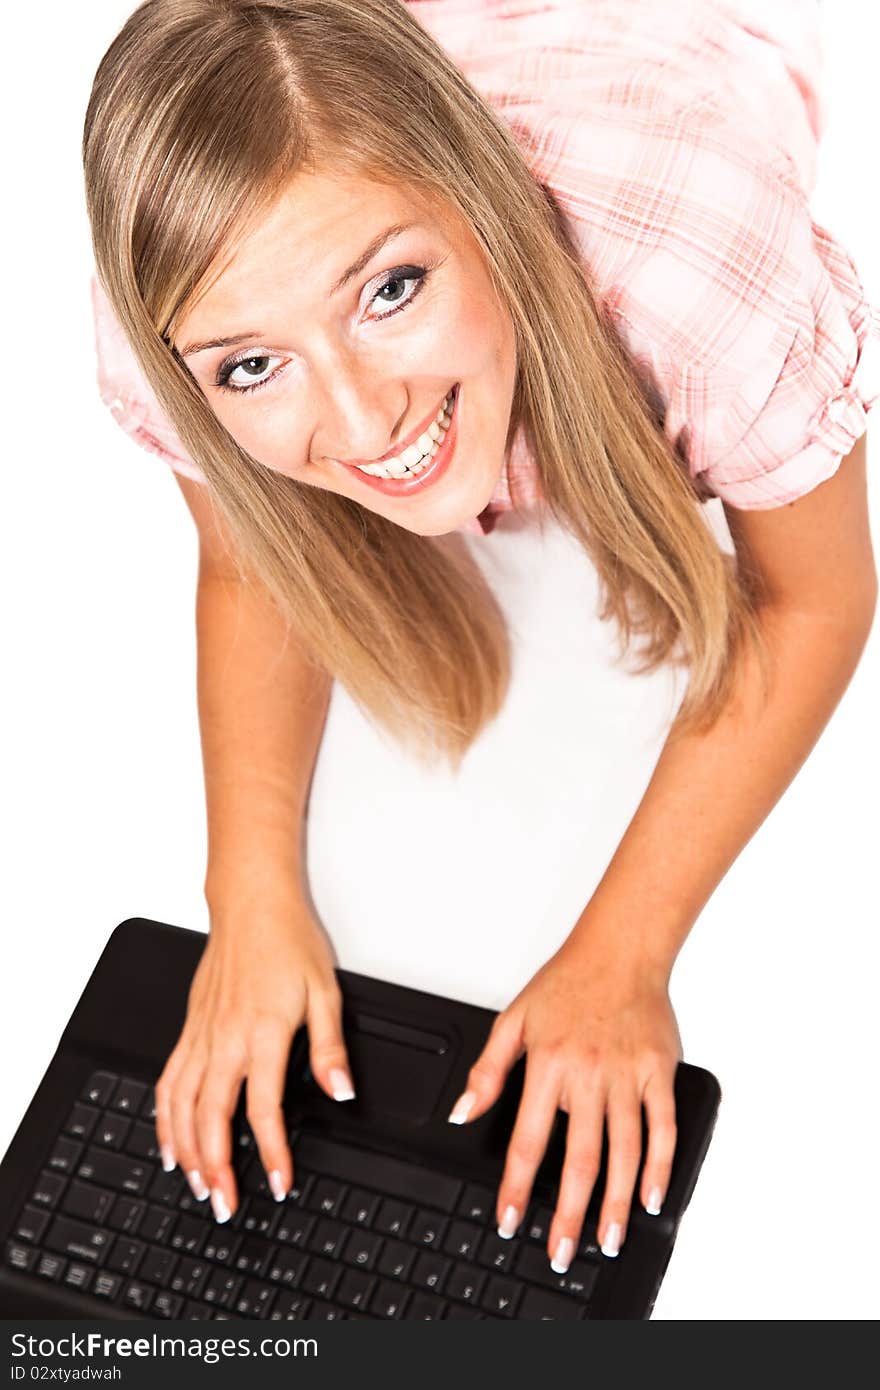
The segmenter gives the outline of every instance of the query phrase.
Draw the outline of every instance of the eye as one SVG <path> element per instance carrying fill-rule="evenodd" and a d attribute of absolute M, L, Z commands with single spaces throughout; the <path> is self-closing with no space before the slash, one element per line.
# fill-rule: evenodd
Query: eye
<path fill-rule="evenodd" d="M 242 357 L 223 363 L 217 373 L 216 384 L 220 388 L 235 392 L 247 392 L 257 389 L 273 378 L 274 372 L 267 376 L 268 364 L 277 359 L 265 354 Z M 233 382 L 234 373 L 243 371 L 247 380 L 243 382 Z"/>
<path fill-rule="evenodd" d="M 374 315 L 376 319 L 385 319 L 412 303 L 421 289 L 428 275 L 428 268 L 417 266 L 402 266 L 394 269 L 376 291 L 371 302 L 378 302 L 392 307 L 386 312 Z M 414 286 L 409 292 L 404 292 L 407 285 Z"/>

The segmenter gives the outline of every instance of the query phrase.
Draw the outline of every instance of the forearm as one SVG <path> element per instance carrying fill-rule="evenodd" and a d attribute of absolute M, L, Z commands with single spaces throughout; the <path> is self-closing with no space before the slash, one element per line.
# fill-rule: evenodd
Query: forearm
<path fill-rule="evenodd" d="M 324 723 L 331 685 L 330 677 L 310 667 L 265 591 L 256 583 L 244 584 L 210 574 L 199 578 L 196 611 L 198 654 L 198 702 L 206 800 L 208 848 L 205 894 L 210 907 L 242 902 L 265 890 L 299 888 L 304 874 L 302 835 L 304 809 Z"/>
<path fill-rule="evenodd" d="M 754 654 L 745 655 L 738 670 L 734 693 L 714 727 L 702 734 L 688 733 L 667 741 L 644 796 L 614 856 L 568 942 L 608 961 L 609 968 L 644 969 L 653 977 L 666 981 L 688 932 L 718 883 L 797 773 L 840 700 L 857 665 L 870 628 L 870 614 L 854 618 L 828 612 L 802 612 L 768 605 L 759 614 L 772 664 L 771 686 L 766 700 L 761 701 L 760 674 Z"/>

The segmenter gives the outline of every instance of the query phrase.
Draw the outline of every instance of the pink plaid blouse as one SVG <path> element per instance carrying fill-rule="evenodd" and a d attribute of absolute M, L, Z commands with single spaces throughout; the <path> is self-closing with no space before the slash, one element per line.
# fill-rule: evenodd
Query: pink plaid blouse
<path fill-rule="evenodd" d="M 831 476 L 866 427 L 867 412 L 880 395 L 880 313 L 867 302 L 856 268 L 841 245 L 812 219 L 808 205 L 823 117 L 818 82 L 820 57 L 817 0 L 790 0 L 782 7 L 737 0 L 407 0 L 412 11 L 509 125 L 536 177 L 549 188 L 567 218 L 594 290 L 610 311 L 640 374 L 665 408 L 664 427 L 704 498 L 719 497 L 736 509 L 774 508 L 804 495 Z M 99 285 L 92 277 L 100 394 L 123 429 L 182 474 L 204 481 L 146 383 Z M 463 529 L 488 533 L 500 512 L 540 503 L 536 471 L 520 431 L 488 508 Z"/>

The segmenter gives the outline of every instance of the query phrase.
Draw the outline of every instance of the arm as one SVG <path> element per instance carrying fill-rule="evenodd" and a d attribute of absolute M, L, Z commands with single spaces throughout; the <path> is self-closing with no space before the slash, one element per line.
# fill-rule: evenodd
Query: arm
<path fill-rule="evenodd" d="M 876 605 L 877 581 L 869 532 L 865 472 L 865 442 L 863 436 L 832 478 L 789 506 L 762 512 L 726 512 L 739 559 L 758 588 L 760 618 L 772 664 L 770 691 L 763 701 L 755 662 L 741 663 L 732 697 L 713 728 L 667 740 L 645 794 L 597 889 L 562 947 L 496 1020 L 487 1044 L 468 1075 L 469 1119 L 477 1118 L 499 1097 L 507 1071 L 525 1050 L 529 1053 L 523 1094 L 498 1195 L 497 1216 L 509 1235 L 522 1217 L 557 1107 L 570 1113 L 565 1161 L 547 1250 L 560 1272 L 571 1259 L 598 1171 L 606 1109 L 610 1158 L 598 1232 L 604 1254 L 614 1256 L 622 1243 L 642 1151 L 641 1106 L 645 1104 L 649 1133 L 640 1191 L 646 1210 L 657 1214 L 668 1186 L 676 1140 L 673 1080 L 682 1048 L 666 990 L 674 960 L 698 914 L 726 871 L 795 776 L 846 689 L 867 639 Z"/>

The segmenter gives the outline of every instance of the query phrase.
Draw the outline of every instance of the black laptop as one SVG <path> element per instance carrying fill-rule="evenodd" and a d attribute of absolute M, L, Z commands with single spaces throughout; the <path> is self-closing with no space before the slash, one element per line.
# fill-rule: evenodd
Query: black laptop
<path fill-rule="evenodd" d="M 546 1246 L 562 1165 L 568 1116 L 559 1111 L 524 1221 L 510 1241 L 497 1236 L 496 1197 L 524 1078 L 525 1056 L 512 1069 L 503 1094 L 486 1115 L 463 1127 L 446 1120 L 495 1017 L 493 1011 L 341 969 L 336 970 L 344 1001 L 343 1024 L 357 1097 L 341 1106 L 324 1095 L 310 1073 L 306 1027 L 299 1029 L 291 1048 L 284 1105 L 295 1169 L 295 1188 L 281 1204 L 272 1200 L 241 1098 L 232 1124 L 239 1205 L 230 1222 L 215 1223 L 209 1202 L 197 1202 L 179 1168 L 166 1175 L 157 1156 L 152 1087 L 183 1026 L 189 985 L 206 940 L 202 933 L 134 917 L 114 929 L 0 1168 L 0 1316 L 171 1320 L 504 1319 L 648 1319 L 713 1131 L 721 1094 L 717 1079 L 704 1069 L 680 1062 L 675 1083 L 678 1137 L 671 1182 L 661 1216 L 644 1213 L 636 1190 L 626 1239 L 618 1257 L 605 1257 L 598 1249 L 596 1223 L 605 1182 L 607 1147 L 574 1258 L 565 1276 L 552 1272 Z"/>

